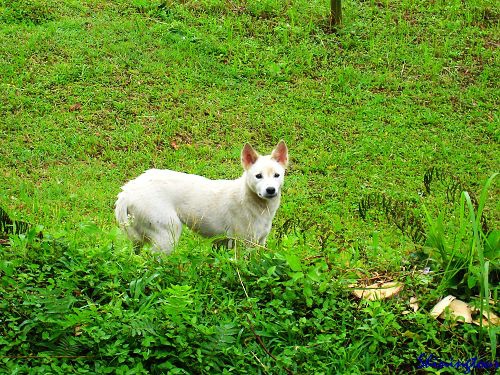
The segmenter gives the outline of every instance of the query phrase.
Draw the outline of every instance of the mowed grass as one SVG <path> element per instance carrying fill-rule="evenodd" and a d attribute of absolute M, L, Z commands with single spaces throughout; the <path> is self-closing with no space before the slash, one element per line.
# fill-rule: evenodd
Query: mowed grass
<path fill-rule="evenodd" d="M 334 30 L 328 25 L 328 1 L 145 1 L 0 1 L 0 205 L 15 218 L 42 225 L 46 241 L 23 237 L 2 250 L 6 318 L 11 326 L 0 331 L 7 349 L 0 354 L 23 359 L 35 355 L 26 366 L 54 371 L 150 371 L 268 373 L 388 372 L 415 369 L 419 353 L 431 352 L 446 359 L 490 355 L 495 344 L 476 327 L 440 325 L 426 315 L 443 289 L 436 292 L 443 269 L 435 268 L 436 276 L 422 277 L 418 271 L 427 264 L 416 262 L 423 246 L 398 230 L 394 223 L 375 213 L 362 220 L 357 205 L 366 194 L 377 193 L 408 204 L 423 218 L 422 204 L 436 218 L 440 212 L 450 224 L 447 231 L 453 239 L 459 198 L 446 199 L 447 186 L 437 185 L 426 195 L 423 174 L 433 166 L 477 196 L 485 180 L 499 169 L 498 82 L 499 13 L 495 1 L 343 1 L 344 25 Z M 159 263 L 145 252 L 133 255 L 130 243 L 117 232 L 112 206 L 121 184 L 149 168 L 166 168 L 218 178 L 237 178 L 241 172 L 239 153 L 246 141 L 265 154 L 282 138 L 289 145 L 291 160 L 282 202 L 267 250 L 243 250 L 233 262 L 233 253 L 210 249 L 210 242 L 186 232 L 175 255 Z M 408 288 L 423 293 L 423 313 L 402 317 L 410 292 L 391 302 L 364 304 L 350 298 L 347 287 L 353 280 L 376 275 L 403 280 Z M 498 184 L 491 185 L 485 211 L 491 231 L 498 228 Z M 64 310 L 54 310 L 42 303 L 41 312 L 33 315 L 38 295 L 56 305 L 63 299 Z M 22 361 L 4 357 L 2 361 L 11 371 L 23 369 Z M 61 358 L 65 346 L 75 359 Z M 56 291 L 47 297 L 41 287 Z M 127 330 L 138 321 L 136 331 Z"/>

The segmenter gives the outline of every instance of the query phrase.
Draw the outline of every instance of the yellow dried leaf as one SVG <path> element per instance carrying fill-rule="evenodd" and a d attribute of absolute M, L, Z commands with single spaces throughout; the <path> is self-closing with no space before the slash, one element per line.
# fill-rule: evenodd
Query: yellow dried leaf
<path fill-rule="evenodd" d="M 487 319 L 481 318 L 482 322 L 482 326 L 484 327 L 488 327 L 490 325 Z M 479 319 L 474 319 L 472 323 L 476 325 L 480 326 L 481 324 Z"/>
<path fill-rule="evenodd" d="M 448 306 L 448 311 L 451 317 L 452 317 L 458 321 L 468 323 L 472 323 L 472 318 L 470 306 L 465 302 L 457 299 L 453 299 Z M 446 313 L 446 308 L 440 315 L 441 318 L 444 318 Z"/>
<path fill-rule="evenodd" d="M 488 311 L 483 310 L 483 315 L 486 319 L 488 323 L 487 326 L 492 325 L 496 326 L 500 325 L 500 319 L 497 315 L 490 311 L 488 317 Z"/>
<path fill-rule="evenodd" d="M 411 297 L 409 303 L 410 301 L 409 305 L 413 310 L 414 312 L 418 311 L 419 307 L 418 303 L 417 303 L 418 301 L 416 297 Z"/>
<path fill-rule="evenodd" d="M 457 298 L 451 295 L 448 295 L 448 296 L 444 298 L 434 306 L 430 313 L 430 314 L 435 318 L 439 317 L 446 307 L 448 307 L 451 302 Z"/>
<path fill-rule="evenodd" d="M 389 298 L 397 294 L 403 287 L 402 283 L 396 282 L 388 282 L 381 284 L 377 283 L 363 288 L 358 288 L 353 290 L 353 294 L 357 297 L 361 299 L 373 300 L 380 300 Z"/>

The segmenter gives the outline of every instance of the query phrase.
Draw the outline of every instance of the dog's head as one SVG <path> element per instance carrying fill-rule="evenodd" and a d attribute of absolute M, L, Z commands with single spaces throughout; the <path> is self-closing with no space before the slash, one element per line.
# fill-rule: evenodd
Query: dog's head
<path fill-rule="evenodd" d="M 285 170 L 288 163 L 288 150 L 284 141 L 280 141 L 270 155 L 265 156 L 261 156 L 254 150 L 250 144 L 246 144 L 243 149 L 241 155 L 242 165 L 246 172 L 246 182 L 250 189 L 263 199 L 271 199 L 280 195 L 282 184 L 283 186 Z"/>

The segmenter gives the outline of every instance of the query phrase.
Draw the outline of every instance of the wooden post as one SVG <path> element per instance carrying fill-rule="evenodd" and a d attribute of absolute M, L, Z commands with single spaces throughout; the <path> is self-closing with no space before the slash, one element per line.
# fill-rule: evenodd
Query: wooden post
<path fill-rule="evenodd" d="M 331 16 L 330 21 L 332 26 L 339 26 L 342 22 L 341 0 L 330 0 L 331 2 Z"/>

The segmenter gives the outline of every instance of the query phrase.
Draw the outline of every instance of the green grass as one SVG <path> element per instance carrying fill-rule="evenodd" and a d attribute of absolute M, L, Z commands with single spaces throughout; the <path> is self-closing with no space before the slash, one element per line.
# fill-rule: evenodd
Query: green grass
<path fill-rule="evenodd" d="M 433 353 L 443 359 L 492 358 L 498 330 L 433 321 L 427 314 L 441 294 L 450 293 L 471 301 L 487 292 L 497 299 L 499 271 L 497 252 L 499 212 L 498 178 L 490 183 L 487 199 L 479 196 L 486 180 L 499 170 L 498 9 L 494 1 L 343 1 L 343 27 L 330 31 L 328 1 L 146 1 L 0 0 L 0 205 L 15 218 L 42 226 L 43 240 L 32 234 L 12 237 L 11 245 L 1 247 L 0 361 L 8 373 L 115 371 L 125 373 L 177 371 L 191 373 L 315 373 L 390 373 L 416 369 L 420 353 Z M 265 153 L 282 138 L 290 148 L 291 163 L 282 202 L 267 249 L 242 249 L 236 261 L 231 251 L 211 250 L 210 242 L 186 231 L 174 255 L 160 262 L 145 251 L 136 255 L 113 221 L 113 203 L 121 185 L 150 167 L 169 168 L 216 178 L 236 178 L 241 172 L 239 152 L 246 141 Z M 361 303 L 350 296 L 347 284 L 377 274 L 402 280 L 406 286 L 400 297 L 387 302 Z M 398 219 L 409 213 L 422 222 L 427 235 L 434 232 L 439 241 L 418 242 L 398 229 Z M 358 211 L 359 202 L 369 195 L 388 197 L 394 204 L 388 212 L 374 202 L 364 220 Z M 449 178 L 436 179 L 428 192 L 423 177 L 432 166 Z M 421 312 L 401 316 L 413 294 L 421 298 Z M 481 202 L 480 213 L 474 202 L 460 196 L 462 189 Z M 434 273 L 423 275 L 418 271 L 429 264 Z M 487 218 L 488 230 L 480 227 L 479 215 Z M 443 258 L 439 253 L 440 243 L 448 249 Z"/>

